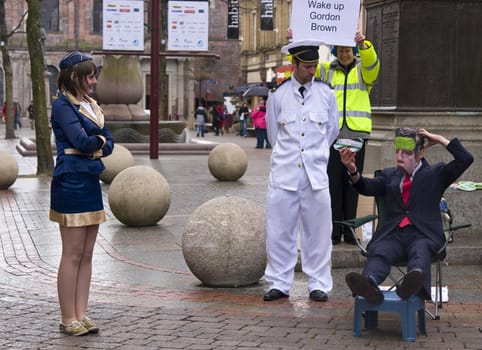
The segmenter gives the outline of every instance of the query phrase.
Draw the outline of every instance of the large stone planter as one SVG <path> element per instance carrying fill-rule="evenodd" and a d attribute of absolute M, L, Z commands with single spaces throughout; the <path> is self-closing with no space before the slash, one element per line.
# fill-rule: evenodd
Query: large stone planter
<path fill-rule="evenodd" d="M 264 208 L 249 200 L 239 197 L 224 196 L 213 199 L 203 204 L 194 211 L 189 220 L 182 238 L 182 249 L 186 263 L 194 275 L 206 285 L 220 287 L 237 287 L 257 283 L 264 273 L 266 262 L 265 235 L 265 221 Z"/>

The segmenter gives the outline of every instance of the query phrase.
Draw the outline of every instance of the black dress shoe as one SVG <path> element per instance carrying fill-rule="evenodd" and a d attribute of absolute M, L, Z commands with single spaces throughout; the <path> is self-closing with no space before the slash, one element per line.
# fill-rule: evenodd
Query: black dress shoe
<path fill-rule="evenodd" d="M 290 296 L 286 294 L 277 289 L 270 289 L 269 291 L 264 294 L 263 300 L 266 301 L 271 301 L 276 300 L 282 298 L 286 298 Z"/>
<path fill-rule="evenodd" d="M 401 283 L 396 290 L 397 295 L 402 299 L 409 299 L 413 295 L 417 294 L 423 288 L 424 280 L 423 272 L 419 269 L 414 269 L 405 275 Z"/>
<path fill-rule="evenodd" d="M 374 305 L 378 305 L 382 303 L 384 299 L 384 295 L 376 285 L 367 277 L 355 272 L 350 272 L 345 276 L 345 280 L 348 286 L 352 292 L 354 296 L 360 296 L 366 299 L 369 304 Z"/>
<path fill-rule="evenodd" d="M 309 296 L 311 300 L 323 302 L 328 300 L 328 295 L 324 292 L 320 290 L 314 290 L 310 292 Z"/>

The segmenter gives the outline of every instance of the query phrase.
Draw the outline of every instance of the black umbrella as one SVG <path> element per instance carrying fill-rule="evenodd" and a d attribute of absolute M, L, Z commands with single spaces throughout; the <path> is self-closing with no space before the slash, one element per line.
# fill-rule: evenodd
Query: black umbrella
<path fill-rule="evenodd" d="M 243 93 L 243 96 L 247 97 L 252 96 L 258 96 L 267 97 L 269 92 L 269 90 L 267 87 L 263 86 L 257 86 L 249 88 Z"/>

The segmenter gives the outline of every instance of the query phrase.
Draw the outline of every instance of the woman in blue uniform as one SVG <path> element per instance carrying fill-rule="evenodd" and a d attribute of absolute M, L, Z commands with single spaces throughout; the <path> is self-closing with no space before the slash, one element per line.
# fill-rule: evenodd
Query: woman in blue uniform
<path fill-rule="evenodd" d="M 50 220 L 58 222 L 62 241 L 62 254 L 58 272 L 57 284 L 61 315 L 60 331 L 74 336 L 97 332 L 99 328 L 86 315 L 91 277 L 93 251 L 99 226 L 105 219 L 99 177 L 104 168 L 100 158 L 111 154 L 113 149 L 113 140 L 104 122 L 104 117 L 100 108 L 94 100 L 88 96 L 96 82 L 96 68 L 91 56 L 75 51 L 70 53 L 61 60 L 59 65 L 58 88 L 61 93 L 52 106 L 51 123 L 55 136 L 57 151 L 56 165 L 54 169 L 51 186 Z"/>

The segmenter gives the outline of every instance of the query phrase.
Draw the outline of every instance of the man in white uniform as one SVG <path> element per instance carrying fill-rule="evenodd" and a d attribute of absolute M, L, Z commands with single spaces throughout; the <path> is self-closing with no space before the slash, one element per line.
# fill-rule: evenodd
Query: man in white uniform
<path fill-rule="evenodd" d="M 332 227 L 331 208 L 327 167 L 330 146 L 335 140 L 339 132 L 338 121 L 338 111 L 335 96 L 329 85 L 313 78 L 319 58 L 318 49 L 321 42 L 313 41 L 293 42 L 282 48 L 282 52 L 291 54 L 295 68 L 291 78 L 283 82 L 274 92 L 270 92 L 267 102 L 267 123 L 268 137 L 273 149 L 271 159 L 271 171 L 266 206 L 266 219 L 268 264 L 265 273 L 265 279 L 270 286 L 264 297 L 265 302 L 289 296 L 297 260 L 297 228 L 300 227 L 302 268 L 303 272 L 308 275 L 308 288 L 310 299 L 317 301 L 326 301 L 333 284 L 330 266 L 332 246 L 331 235 Z"/>

